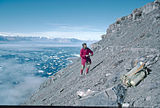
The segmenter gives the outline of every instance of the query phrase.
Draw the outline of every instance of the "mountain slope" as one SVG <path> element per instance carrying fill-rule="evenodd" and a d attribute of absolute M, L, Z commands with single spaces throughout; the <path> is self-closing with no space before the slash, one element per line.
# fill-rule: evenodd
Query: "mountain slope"
<path fill-rule="evenodd" d="M 111 92 L 111 88 L 115 87 L 121 83 L 120 78 L 123 74 L 127 73 L 127 69 L 132 69 L 132 62 L 136 59 L 142 57 L 151 57 L 153 62 L 154 58 L 159 58 L 149 67 L 150 73 L 140 84 L 135 87 L 124 88 L 127 90 L 124 97 L 123 103 L 127 103 L 131 106 L 138 107 L 146 106 L 151 107 L 160 107 L 159 97 L 160 98 L 160 64 L 160 1 L 156 0 L 155 2 L 149 3 L 141 8 L 134 10 L 130 15 L 123 17 L 119 19 L 113 24 L 108 27 L 106 35 L 102 35 L 102 40 L 96 43 L 92 44 L 92 48 L 94 52 L 94 56 L 91 57 L 92 63 L 89 74 L 85 76 L 80 76 L 80 70 L 81 66 L 79 57 L 74 62 L 74 64 L 69 65 L 67 68 L 63 69 L 58 72 L 51 78 L 47 80 L 40 86 L 39 90 L 30 97 L 24 104 L 52 105 L 88 106 L 118 106 L 117 98 L 119 97 L 114 96 L 114 92 Z M 85 97 L 81 97 L 77 96 L 77 91 L 89 89 L 95 92 L 91 95 Z"/>

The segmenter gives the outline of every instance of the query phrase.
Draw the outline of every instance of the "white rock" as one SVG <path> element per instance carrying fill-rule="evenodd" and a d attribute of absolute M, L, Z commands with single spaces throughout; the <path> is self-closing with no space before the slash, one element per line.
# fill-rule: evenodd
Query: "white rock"
<path fill-rule="evenodd" d="M 106 77 L 111 75 L 112 74 L 108 73 L 105 75 Z"/>
<path fill-rule="evenodd" d="M 151 100 L 151 96 L 149 96 L 146 98 L 146 102 L 147 101 Z"/>
<path fill-rule="evenodd" d="M 123 102 L 122 107 L 129 107 L 129 103 L 124 103 Z"/>
<path fill-rule="evenodd" d="M 77 91 L 77 95 L 83 97 L 84 97 L 93 93 L 95 91 L 93 91 L 89 89 L 87 91 L 81 90 Z"/>

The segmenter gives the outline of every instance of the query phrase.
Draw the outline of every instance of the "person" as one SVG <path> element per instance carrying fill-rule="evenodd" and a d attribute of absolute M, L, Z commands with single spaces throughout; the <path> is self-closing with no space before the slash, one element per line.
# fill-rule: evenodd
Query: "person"
<path fill-rule="evenodd" d="M 86 63 L 86 75 L 88 73 L 91 63 L 90 55 L 91 56 L 93 56 L 93 51 L 88 48 L 86 43 L 83 43 L 82 45 L 82 49 L 80 51 L 81 63 L 82 67 L 81 68 L 80 73 L 82 76 L 85 66 Z"/>

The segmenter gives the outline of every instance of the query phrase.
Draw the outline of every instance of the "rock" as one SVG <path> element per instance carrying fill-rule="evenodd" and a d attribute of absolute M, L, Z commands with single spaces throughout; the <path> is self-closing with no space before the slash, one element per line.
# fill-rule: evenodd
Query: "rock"
<path fill-rule="evenodd" d="M 119 18 L 118 20 L 117 18 L 116 24 L 120 24 L 121 22 L 121 18 Z"/>
<path fill-rule="evenodd" d="M 148 68 L 152 66 L 150 65 L 152 65 L 158 61 L 160 56 L 159 55 L 159 54 L 155 55 L 151 55 L 147 56 L 147 60 L 146 65 Z"/>
<path fill-rule="evenodd" d="M 160 20 L 160 14 L 156 14 L 154 20 L 154 22 L 158 22 L 156 21 Z M 157 33 L 158 33 L 158 32 L 157 31 Z"/>
<path fill-rule="evenodd" d="M 89 89 L 87 90 L 81 90 L 77 91 L 77 94 L 80 98 L 83 97 L 90 95 L 96 91 L 93 91 Z"/>
<path fill-rule="evenodd" d="M 118 106 L 116 102 L 111 100 L 109 100 L 109 98 L 104 91 L 102 92 L 101 92 L 97 94 L 94 96 L 89 97 L 82 99 L 81 99 L 76 102 L 77 104 L 75 105 L 80 106 L 112 106 L 117 107 Z"/>
<path fill-rule="evenodd" d="M 160 3 L 160 0 L 155 0 L 154 3 Z"/>
<path fill-rule="evenodd" d="M 141 17 L 142 15 L 142 10 L 138 9 L 135 9 L 132 14 L 133 16 L 133 20 L 135 20 Z"/>
<path fill-rule="evenodd" d="M 117 96 L 113 90 L 111 89 L 114 87 L 110 88 L 109 88 L 105 90 L 105 92 L 107 95 L 109 99 L 109 100 L 114 101 L 116 102 L 117 100 Z"/>
<path fill-rule="evenodd" d="M 150 101 L 151 100 L 151 96 L 147 96 L 149 97 L 146 97 L 146 101 Z"/>
<path fill-rule="evenodd" d="M 160 6 L 160 0 L 155 0 L 154 3 L 156 5 Z"/>
<path fill-rule="evenodd" d="M 104 35 L 101 35 L 101 39 L 104 39 L 106 36 L 106 34 L 102 34 Z"/>
<path fill-rule="evenodd" d="M 133 18 L 133 14 L 131 14 L 127 16 L 127 19 L 132 19 Z"/>
<path fill-rule="evenodd" d="M 149 3 L 142 8 L 143 9 L 143 13 L 146 14 L 147 14 L 153 11 L 154 10 L 159 8 L 159 5 L 156 5 L 160 3 L 159 2 L 158 0 L 153 3 Z"/>
<path fill-rule="evenodd" d="M 130 104 L 128 103 L 124 103 L 123 102 L 122 107 L 126 107 L 125 108 L 130 106 Z"/>
<path fill-rule="evenodd" d="M 117 96 L 117 103 L 118 103 L 122 104 L 125 98 L 125 95 L 127 90 L 123 85 L 119 84 L 113 88 L 112 89 L 115 93 Z"/>
<path fill-rule="evenodd" d="M 111 73 L 108 73 L 105 75 L 106 77 L 111 75 Z"/>
<path fill-rule="evenodd" d="M 95 52 L 97 51 L 101 51 L 102 50 L 102 46 L 100 44 L 96 43 L 95 43 L 91 45 L 91 49 Z"/>
<path fill-rule="evenodd" d="M 120 60 L 118 61 L 112 65 L 115 67 L 116 67 L 124 61 L 125 60 Z"/>

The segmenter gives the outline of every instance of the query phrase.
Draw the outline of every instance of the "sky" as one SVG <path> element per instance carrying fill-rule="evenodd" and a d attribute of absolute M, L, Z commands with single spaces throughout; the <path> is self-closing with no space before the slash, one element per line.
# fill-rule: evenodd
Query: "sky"
<path fill-rule="evenodd" d="M 117 18 L 131 14 L 131 13 L 135 8 L 139 8 L 145 5 L 147 3 L 155 1 L 153 0 L 0 0 L 0 34 L 3 35 L 8 35 L 12 36 L 16 35 L 21 36 L 42 36 L 50 38 L 58 38 L 56 37 L 65 38 L 75 38 L 85 40 L 100 40 L 101 38 L 100 36 L 106 33 L 106 29 L 107 29 L 109 25 L 115 22 Z"/>

